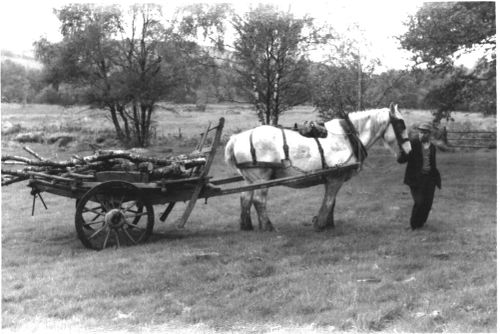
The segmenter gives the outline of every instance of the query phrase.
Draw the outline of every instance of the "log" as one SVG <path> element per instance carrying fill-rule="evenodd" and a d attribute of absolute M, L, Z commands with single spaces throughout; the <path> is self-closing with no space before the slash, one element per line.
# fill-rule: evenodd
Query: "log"
<path fill-rule="evenodd" d="M 186 177 L 185 173 L 182 170 L 179 165 L 170 165 L 172 166 L 167 166 L 159 168 L 153 170 L 150 174 L 151 179 L 173 178 Z"/>
<path fill-rule="evenodd" d="M 2 178 L 1 183 L 2 186 L 6 186 L 11 184 L 23 181 L 28 179 L 28 177 L 14 177 L 12 178 Z"/>
<path fill-rule="evenodd" d="M 23 162 L 29 165 L 35 166 L 56 167 L 64 168 L 67 167 L 74 166 L 74 163 L 70 161 L 64 162 L 57 162 L 46 160 L 42 161 L 38 160 L 33 160 L 23 157 L 16 156 L 4 155 L 1 159 L 2 162 L 11 160 L 14 161 L 18 161 Z"/>
<path fill-rule="evenodd" d="M 37 159 L 41 161 L 45 161 L 46 159 L 42 157 L 27 146 L 24 146 L 23 149 L 29 153 L 37 158 Z"/>

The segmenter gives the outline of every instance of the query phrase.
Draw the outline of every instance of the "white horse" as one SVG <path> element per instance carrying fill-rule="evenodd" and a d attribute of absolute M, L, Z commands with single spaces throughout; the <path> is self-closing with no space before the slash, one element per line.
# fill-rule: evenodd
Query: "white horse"
<path fill-rule="evenodd" d="M 341 123 L 346 121 L 334 119 L 325 123 L 328 134 L 326 138 L 307 138 L 295 131 L 264 125 L 232 136 L 225 147 L 225 159 L 228 164 L 236 168 L 243 177 L 247 183 L 251 183 L 295 175 L 324 168 L 359 162 L 348 136 Z M 349 118 L 363 146 L 368 150 L 377 140 L 382 139 L 385 146 L 391 150 L 396 156 L 401 149 L 407 154 L 412 150 L 403 118 L 396 105 L 391 104 L 390 108 L 361 111 L 348 114 Z M 313 220 L 315 229 L 319 230 L 334 226 L 334 218 L 333 214 L 336 196 L 343 183 L 358 171 L 348 170 L 339 174 L 327 174 L 320 183 L 325 183 L 325 194 L 318 214 Z M 274 230 L 268 216 L 266 207 L 268 188 L 260 190 L 242 192 L 241 197 L 241 217 L 240 226 L 242 230 L 253 230 L 250 214 L 252 202 L 257 212 L 259 223 L 259 229 Z M 300 184 L 296 187 L 305 187 L 317 184 Z"/>

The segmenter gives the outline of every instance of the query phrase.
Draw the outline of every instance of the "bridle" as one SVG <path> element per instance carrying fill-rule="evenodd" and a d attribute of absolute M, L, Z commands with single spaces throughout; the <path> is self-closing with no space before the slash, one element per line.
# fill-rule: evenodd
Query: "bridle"
<path fill-rule="evenodd" d="M 404 149 L 402 147 L 402 145 L 406 142 L 411 140 L 408 138 L 403 138 L 402 136 L 402 132 L 407 128 L 403 119 L 395 118 L 397 117 L 393 116 L 391 112 L 389 112 L 389 122 L 384 132 L 388 129 L 389 125 L 392 125 L 397 141 L 398 145 L 400 149 Z"/>

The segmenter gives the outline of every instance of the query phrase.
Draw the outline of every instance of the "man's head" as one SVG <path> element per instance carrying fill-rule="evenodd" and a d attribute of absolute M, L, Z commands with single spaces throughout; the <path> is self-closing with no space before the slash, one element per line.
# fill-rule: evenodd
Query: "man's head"
<path fill-rule="evenodd" d="M 421 142 L 427 142 L 430 140 L 430 136 L 432 128 L 432 126 L 430 123 L 424 122 L 426 123 L 421 123 L 417 128 L 419 132 L 419 138 Z"/>

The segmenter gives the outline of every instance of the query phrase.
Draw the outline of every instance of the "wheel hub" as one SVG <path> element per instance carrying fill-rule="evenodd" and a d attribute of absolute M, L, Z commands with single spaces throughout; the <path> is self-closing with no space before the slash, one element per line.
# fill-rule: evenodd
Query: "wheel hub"
<path fill-rule="evenodd" d="M 105 221 L 107 225 L 113 228 L 118 228 L 124 225 L 125 223 L 125 218 L 122 212 L 118 209 L 113 209 L 106 213 L 105 217 Z"/>

